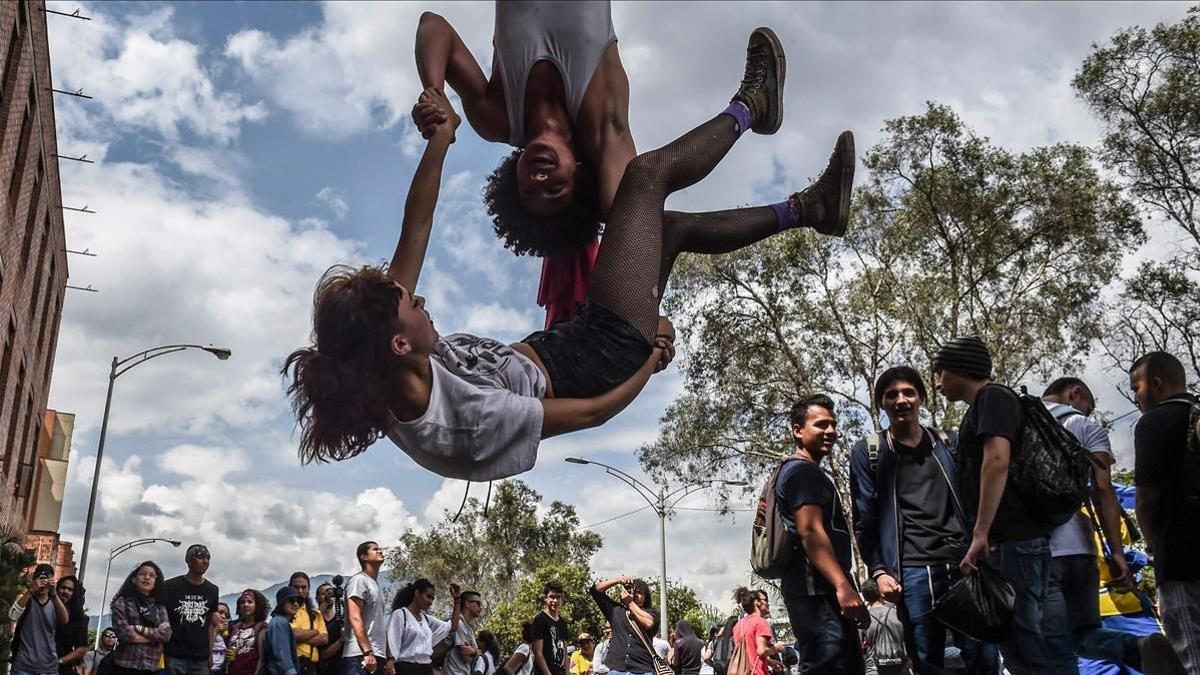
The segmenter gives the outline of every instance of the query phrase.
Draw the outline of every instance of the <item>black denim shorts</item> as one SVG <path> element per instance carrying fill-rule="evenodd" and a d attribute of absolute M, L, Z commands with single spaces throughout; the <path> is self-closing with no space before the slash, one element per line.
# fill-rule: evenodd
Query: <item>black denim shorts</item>
<path fill-rule="evenodd" d="M 650 356 L 653 346 L 628 322 L 603 306 L 589 300 L 573 318 L 553 324 L 549 329 L 535 332 L 522 340 L 533 348 L 547 370 L 555 398 L 588 398 L 608 392 L 634 374 Z"/>

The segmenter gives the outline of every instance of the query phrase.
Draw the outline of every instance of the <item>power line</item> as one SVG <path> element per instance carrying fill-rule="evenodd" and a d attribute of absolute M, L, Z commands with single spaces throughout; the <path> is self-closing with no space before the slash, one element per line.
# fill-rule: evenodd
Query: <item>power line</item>
<path fill-rule="evenodd" d="M 718 509 L 710 508 L 688 507 L 676 507 L 672 510 L 693 511 L 722 512 L 751 512 L 756 510 L 747 508 L 743 509 Z"/>
<path fill-rule="evenodd" d="M 614 521 L 640 512 L 650 508 L 650 504 L 637 509 L 594 523 L 580 526 L 578 529 L 582 530 L 584 529 L 588 529 Z"/>

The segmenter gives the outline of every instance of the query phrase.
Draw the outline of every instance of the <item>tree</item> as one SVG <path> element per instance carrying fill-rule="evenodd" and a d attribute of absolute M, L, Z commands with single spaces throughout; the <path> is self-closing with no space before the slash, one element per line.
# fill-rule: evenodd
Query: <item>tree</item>
<path fill-rule="evenodd" d="M 687 620 L 697 631 L 701 631 L 705 628 L 707 620 L 705 609 L 700 603 L 694 590 L 682 582 L 668 578 L 667 582 L 668 592 L 667 612 L 668 622 L 668 630 L 673 630 L 676 623 L 681 620 Z M 661 597 L 659 580 L 646 580 L 651 589 L 652 603 L 656 609 L 661 607 Z"/>
<path fill-rule="evenodd" d="M 786 415 L 793 400 L 817 390 L 832 394 L 839 404 L 839 426 L 844 438 L 831 460 L 844 498 L 847 443 L 879 427 L 879 412 L 869 391 L 884 368 L 905 362 L 925 372 L 932 395 L 931 360 L 941 341 L 965 333 L 979 334 L 991 348 L 998 380 L 1016 384 L 1035 374 L 1048 375 L 1078 365 L 1101 328 L 1098 291 L 1114 279 L 1123 253 L 1144 239 L 1135 209 L 1116 184 L 1099 176 L 1088 149 L 1063 143 L 1015 154 L 972 132 L 949 107 L 930 103 L 924 114 L 886 121 L 883 138 L 864 158 L 869 177 L 855 195 L 851 226 L 845 238 L 823 238 L 806 231 L 772 238 L 751 248 L 723 256 L 681 258 L 666 305 L 687 344 L 684 392 L 663 415 L 658 439 L 638 452 L 645 471 L 663 478 L 701 475 L 761 482 L 767 466 L 792 449 Z M 952 426 L 962 413 L 929 396 L 930 422 Z"/>
<path fill-rule="evenodd" d="M 1108 327 L 1101 336 L 1105 354 L 1114 365 L 1125 369 L 1138 357 L 1150 350 L 1168 351 L 1178 356 L 1192 369 L 1194 386 L 1200 392 L 1200 6 L 1194 6 L 1178 24 L 1159 24 L 1149 31 L 1140 27 L 1118 31 L 1106 46 L 1095 45 L 1073 81 L 1074 90 L 1104 125 L 1101 158 L 1125 181 L 1130 193 L 1152 214 L 1162 218 L 1184 237 L 1168 260 L 1143 263 L 1125 283 L 1117 302 L 1110 308 Z"/>
<path fill-rule="evenodd" d="M 564 588 L 565 596 L 560 607 L 560 614 L 567 621 L 569 636 L 578 636 L 582 631 L 597 635 L 602 631 L 604 619 L 587 590 L 594 583 L 590 569 L 586 564 L 551 564 L 540 567 L 522 581 L 515 592 L 501 600 L 484 619 L 483 627 L 496 635 L 505 653 L 510 653 L 521 641 L 521 626 L 523 622 L 532 621 L 543 608 L 543 586 L 550 581 L 556 581 Z"/>
<path fill-rule="evenodd" d="M 17 509 L 13 508 L 12 497 L 0 497 L 0 522 L 0 617 L 4 617 L 0 630 L 0 675 L 7 673 L 9 669 L 11 635 L 8 630 L 7 614 L 11 605 L 27 588 L 21 574 L 35 561 L 24 547 L 24 535 Z"/>
<path fill-rule="evenodd" d="M 523 581 L 545 566 L 558 564 L 585 565 L 603 543 L 599 534 L 578 531 L 579 521 L 574 506 L 555 501 L 542 513 L 542 495 L 521 481 L 510 480 L 497 483 L 489 505 L 474 498 L 468 499 L 458 516 L 445 510 L 441 521 L 424 531 L 408 530 L 388 553 L 391 579 L 409 581 L 422 577 L 430 579 L 439 589 L 445 589 L 453 582 L 482 593 L 487 604 L 515 596 Z M 439 611 L 449 612 L 448 593 L 441 593 Z"/>

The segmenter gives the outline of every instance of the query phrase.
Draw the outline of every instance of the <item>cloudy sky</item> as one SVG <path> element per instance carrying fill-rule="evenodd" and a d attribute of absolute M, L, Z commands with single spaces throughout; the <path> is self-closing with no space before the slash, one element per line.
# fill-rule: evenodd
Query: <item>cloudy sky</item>
<path fill-rule="evenodd" d="M 54 86 L 92 94 L 93 101 L 57 97 L 58 144 L 63 154 L 88 154 L 97 164 L 62 163 L 63 204 L 97 210 L 66 217 L 69 246 L 99 254 L 71 259 L 71 282 L 101 291 L 68 295 L 49 405 L 78 414 L 62 535 L 81 543 L 109 361 L 160 344 L 191 342 L 227 345 L 235 356 L 224 363 L 198 351 L 169 355 L 124 376 L 116 384 L 87 587 L 100 589 L 107 549 L 143 535 L 206 542 L 214 554 L 211 576 L 225 591 L 272 584 L 297 567 L 315 573 L 351 570 L 354 544 L 369 537 L 388 545 L 409 528 L 421 528 L 458 503 L 464 488 L 420 469 L 385 440 L 352 462 L 300 468 L 279 370 L 283 356 L 307 340 L 312 288 L 330 264 L 376 262 L 391 256 L 403 201 L 422 143 L 406 117 L 419 90 L 412 57 L 416 18 L 428 8 L 446 15 L 490 73 L 491 3 L 50 3 L 61 12 L 81 8 L 92 22 L 49 16 Z M 884 119 L 921 112 L 927 99 L 950 104 L 978 131 L 1015 150 L 1061 141 L 1094 144 L 1099 129 L 1070 91 L 1069 80 L 1092 44 L 1119 28 L 1181 18 L 1187 5 L 1164 3 L 833 3 L 614 3 L 614 21 L 631 83 L 631 124 L 641 150 L 655 147 L 723 108 L 740 76 L 746 36 L 757 25 L 773 26 L 788 51 L 787 122 L 775 137 L 747 136 L 709 179 L 671 200 L 690 211 L 777 200 L 819 171 L 839 130 L 854 129 L 860 153 L 876 142 Z M 493 237 L 478 199 L 482 180 L 508 148 L 480 141 L 464 125 L 450 154 L 423 289 L 439 327 L 515 341 L 540 326 L 537 260 L 512 257 Z M 597 523 L 642 506 L 637 497 L 593 468 L 564 464 L 564 456 L 579 455 L 638 471 L 632 450 L 655 435 L 656 421 L 681 385 L 673 371 L 655 378 L 635 405 L 602 429 L 545 442 L 537 468 L 523 478 L 548 497 L 576 503 L 584 523 Z M 719 521 L 703 510 L 682 510 L 668 525 L 670 575 L 694 585 L 704 601 L 726 605 L 727 591 L 747 576 L 748 526 L 745 517 Z M 593 563 L 598 574 L 657 574 L 657 519 L 647 510 L 597 526 L 607 543 Z M 142 557 L 158 558 L 169 575 L 182 571 L 181 551 L 148 547 L 119 559 L 119 575 Z M 1096 387 L 1104 403 L 1122 413 L 1113 380 Z M 682 506 L 704 510 L 708 502 L 697 494 Z"/>

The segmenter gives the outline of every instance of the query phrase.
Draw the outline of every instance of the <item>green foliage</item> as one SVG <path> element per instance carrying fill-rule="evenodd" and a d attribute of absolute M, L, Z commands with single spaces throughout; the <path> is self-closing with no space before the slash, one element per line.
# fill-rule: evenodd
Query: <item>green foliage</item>
<path fill-rule="evenodd" d="M 760 483 L 773 459 L 792 450 L 786 416 L 792 401 L 815 390 L 830 393 L 839 403 L 840 446 L 830 460 L 844 496 L 848 444 L 878 426 L 879 413 L 869 391 L 885 368 L 906 362 L 925 373 L 932 393 L 931 359 L 941 341 L 966 333 L 979 334 L 993 351 L 996 379 L 1015 385 L 1034 375 L 1048 377 L 1080 364 L 1091 340 L 1100 334 L 1099 290 L 1114 279 L 1123 253 L 1144 239 L 1135 209 L 1116 184 L 1098 175 L 1088 149 L 1063 143 L 1015 154 L 972 132 L 949 107 L 930 103 L 924 114 L 886 121 L 882 140 L 865 155 L 869 176 L 856 191 L 850 228 L 845 238 L 827 238 L 803 231 L 772 238 L 750 248 L 724 256 L 685 256 L 678 264 L 666 305 L 685 341 L 684 392 L 662 417 L 659 438 L 639 451 L 644 469 L 660 478 L 702 475 Z M 926 402 L 931 422 L 953 427 L 961 413 L 934 396 Z"/>
<path fill-rule="evenodd" d="M 681 620 L 687 620 L 697 631 L 702 630 L 706 625 L 706 614 L 704 608 L 699 601 L 694 590 L 680 581 L 667 578 L 668 594 L 667 612 L 668 622 L 668 630 L 673 630 L 676 623 Z M 661 607 L 661 597 L 659 580 L 646 580 L 651 590 L 652 604 L 656 609 Z"/>
<path fill-rule="evenodd" d="M 521 626 L 523 622 L 532 621 L 543 608 L 543 585 L 549 581 L 556 581 L 563 586 L 566 596 L 560 607 L 560 614 L 567 621 L 569 634 L 572 638 L 582 632 L 599 635 L 605 621 L 587 589 L 594 583 L 589 567 L 585 564 L 561 564 L 553 563 L 538 568 L 520 583 L 516 592 L 499 601 L 483 622 L 483 627 L 496 635 L 505 654 L 510 653 L 521 641 Z"/>
<path fill-rule="evenodd" d="M 22 577 L 24 570 L 34 563 L 34 559 L 24 548 L 24 533 L 12 507 L 10 498 L 1 498 L 4 515 L 0 517 L 0 617 L 4 617 L 4 626 L 0 628 L 0 675 L 8 672 L 9 666 L 11 636 L 7 628 L 7 615 L 12 602 L 18 598 L 27 588 L 25 581 Z"/>
<path fill-rule="evenodd" d="M 542 495 L 518 479 L 496 483 L 490 506 L 474 498 L 469 499 L 457 519 L 447 510 L 441 520 L 427 530 L 406 532 L 387 555 L 391 580 L 409 581 L 422 577 L 430 579 L 439 588 L 439 602 L 434 614 L 448 616 L 450 612 L 448 587 L 451 582 L 459 583 L 465 589 L 480 591 L 487 605 L 515 596 L 524 580 L 546 566 L 560 563 L 586 566 L 591 557 L 602 545 L 599 534 L 578 531 L 579 521 L 574 506 L 556 501 L 542 511 Z"/>
<path fill-rule="evenodd" d="M 1144 263 L 1126 283 L 1118 299 L 1109 310 L 1109 323 L 1100 340 L 1111 364 L 1122 369 L 1150 350 L 1168 351 L 1180 357 L 1193 373 L 1193 387 L 1200 392 L 1200 6 L 1195 6 L 1176 24 L 1160 23 L 1151 30 L 1139 27 L 1118 31 L 1107 45 L 1095 45 L 1072 82 L 1076 92 L 1105 127 L 1101 157 L 1126 183 L 1130 193 L 1153 215 L 1162 218 L 1186 236 L 1176 244 L 1169 260 Z"/>

